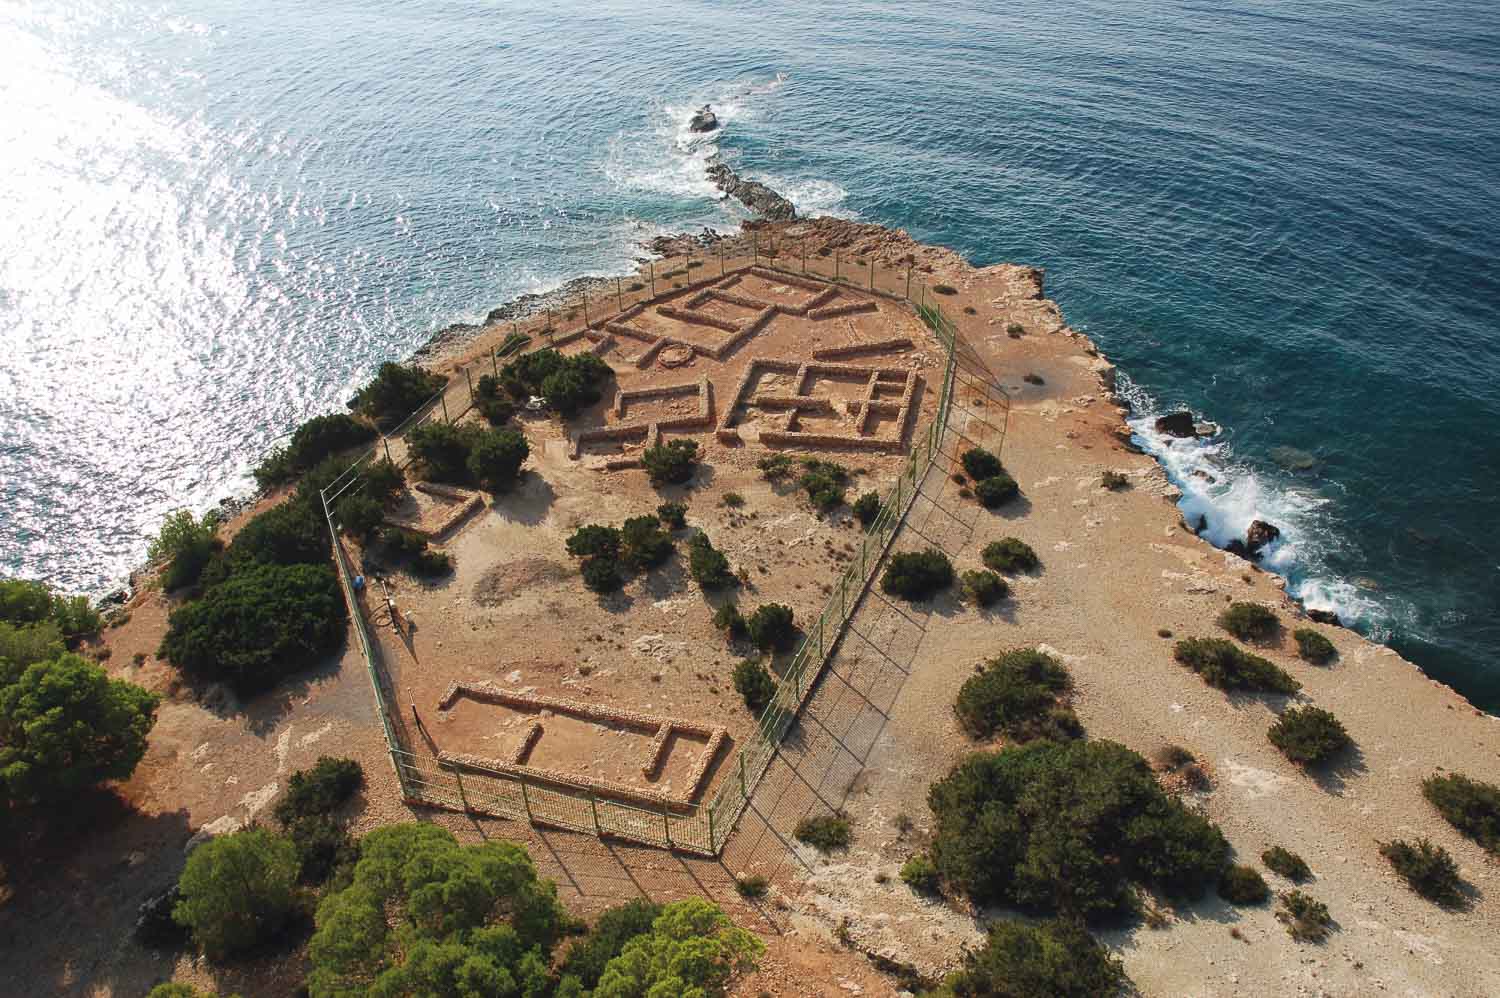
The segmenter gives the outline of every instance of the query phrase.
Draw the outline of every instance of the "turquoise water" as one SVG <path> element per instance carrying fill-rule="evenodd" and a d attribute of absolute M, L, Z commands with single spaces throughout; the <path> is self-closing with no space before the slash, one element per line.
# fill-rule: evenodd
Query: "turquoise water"
<path fill-rule="evenodd" d="M 1271 560 L 1313 605 L 1334 606 L 1488 708 L 1500 707 L 1500 559 L 1490 535 L 1500 477 L 1500 236 L 1499 15 L 1490 3 L 1301 2 L 825 5 L 770 0 L 741 15 L 709 3 L 593 4 L 579 11 L 464 2 L 270 3 L 1 1 L 0 226 L 0 567 L 82 589 L 103 588 L 135 564 L 166 511 L 244 490 L 257 455 L 305 416 L 337 407 L 380 360 L 404 356 L 437 329 L 582 272 L 621 272 L 650 234 L 738 221 L 702 176 L 703 160 L 717 148 L 744 173 L 785 191 L 802 209 L 882 222 L 957 248 L 978 264 L 1012 259 L 1046 266 L 1049 295 L 1120 364 L 1142 414 L 1185 404 L 1227 428 L 1218 444 L 1162 455 L 1221 543 L 1259 514 L 1287 531 Z M 692 144 L 683 126 L 693 106 L 712 100 L 728 127 L 716 141 Z"/>

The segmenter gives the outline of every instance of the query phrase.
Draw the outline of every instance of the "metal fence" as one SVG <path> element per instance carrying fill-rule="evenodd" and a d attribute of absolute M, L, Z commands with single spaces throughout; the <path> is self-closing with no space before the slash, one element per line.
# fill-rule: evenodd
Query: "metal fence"
<path fill-rule="evenodd" d="M 657 296 L 706 285 L 751 266 L 848 286 L 853 290 L 907 303 L 941 343 L 945 358 L 936 416 L 917 436 L 899 474 L 824 607 L 790 661 L 752 734 L 739 744 L 732 766 L 718 779 L 719 791 L 690 813 L 645 808 L 583 790 L 511 774 L 452 765 L 412 752 L 384 669 L 336 522 L 336 502 L 361 487 L 360 471 L 369 460 L 384 456 L 404 469 L 412 460 L 404 438 L 412 429 L 434 419 L 458 420 L 473 406 L 473 368 L 465 369 L 360 458 L 321 494 L 342 586 L 368 672 L 390 754 L 405 800 L 411 804 L 491 815 L 712 856 L 720 852 L 813 688 L 875 576 L 927 472 L 938 457 L 953 402 L 955 374 L 967 350 L 920 278 L 913 288 L 913 269 L 883 270 L 872 260 L 845 260 L 839 252 L 810 256 L 799 243 L 761 246 L 757 235 L 749 258 L 707 254 L 658 273 L 654 262 L 628 298 L 623 278 L 616 282 L 613 296 L 596 291 L 594 305 L 583 295 L 574 309 L 552 309 L 528 322 L 525 332 L 534 348 L 546 348 L 560 338 L 555 320 L 581 319 L 579 333 L 595 318 Z M 476 365 L 499 373 L 499 354 L 494 352 Z M 510 344 L 520 343 L 520 322 L 513 323 Z"/>

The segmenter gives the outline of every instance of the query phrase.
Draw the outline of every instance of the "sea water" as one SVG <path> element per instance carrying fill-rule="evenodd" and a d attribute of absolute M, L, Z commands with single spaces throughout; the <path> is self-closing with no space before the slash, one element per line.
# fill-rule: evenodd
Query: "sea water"
<path fill-rule="evenodd" d="M 1493 539 L 1500 473 L 1500 204 L 1500 16 L 1494 3 L 1286 0 L 841 4 L 807 2 L 527 5 L 439 0 L 245 4 L 214 0 L 5 0 L 0 17 L 0 570 L 97 592 L 124 576 L 167 511 L 245 492 L 257 458 L 305 417 L 337 409 L 382 360 L 404 358 L 438 329 L 582 273 L 624 273 L 652 234 L 735 225 L 742 216 L 702 175 L 713 154 L 789 195 L 801 210 L 897 225 L 981 263 L 1020 261 L 1046 267 L 1048 295 L 1120 365 L 1139 436 L 1186 492 L 1181 505 L 1221 545 L 1261 517 L 1283 528 L 1267 560 L 1310 605 L 1331 608 L 1492 710 L 1500 703 L 1500 557 Z M 1169 446 L 1150 428 L 1154 414 L 1181 405 L 1225 427 L 1217 439 Z M 693 109 L 711 101 L 726 127 L 706 138 L 685 129 Z"/>

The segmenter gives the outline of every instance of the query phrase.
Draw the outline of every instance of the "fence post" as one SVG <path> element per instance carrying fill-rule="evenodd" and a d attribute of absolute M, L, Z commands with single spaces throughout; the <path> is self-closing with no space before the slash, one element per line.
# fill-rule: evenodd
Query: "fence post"
<path fill-rule="evenodd" d="M 386 458 L 388 462 L 392 461 L 389 448 L 389 438 L 383 435 L 382 436 L 382 442 L 384 447 Z"/>
<path fill-rule="evenodd" d="M 584 315 L 586 328 L 591 326 L 589 318 L 587 303 L 587 295 L 585 294 L 581 296 L 582 304 L 582 310 Z"/>
<path fill-rule="evenodd" d="M 596 837 L 602 837 L 602 830 L 599 819 L 597 807 L 597 800 L 594 793 L 590 790 L 589 798 L 594 825 L 595 825 Z"/>
<path fill-rule="evenodd" d="M 807 248 L 805 238 L 801 244 L 802 256 L 802 272 L 804 276 L 807 272 Z"/>
<path fill-rule="evenodd" d="M 471 401 L 474 396 L 474 389 L 470 370 L 465 366 L 464 371 Z"/>
<path fill-rule="evenodd" d="M 912 265 L 909 263 L 907 268 L 905 297 L 908 302 L 910 299 L 910 289 L 911 283 Z"/>
<path fill-rule="evenodd" d="M 758 263 L 759 250 L 758 252 L 758 230 L 752 230 L 753 250 L 754 261 Z"/>
<path fill-rule="evenodd" d="M 653 299 L 656 295 L 654 275 L 654 261 L 648 261 L 648 268 L 650 279 L 651 295 Z"/>
<path fill-rule="evenodd" d="M 498 379 L 498 364 L 496 350 L 492 345 L 491 351 L 492 359 L 492 374 Z"/>
<path fill-rule="evenodd" d="M 873 256 L 869 264 L 869 290 L 873 291 L 874 283 L 875 269 L 876 265 Z"/>
<path fill-rule="evenodd" d="M 446 404 L 446 394 L 445 390 L 440 399 L 445 422 L 451 422 Z"/>
<path fill-rule="evenodd" d="M 666 804 L 664 802 L 662 814 L 664 827 L 665 838 L 669 849 L 675 848 L 671 838 L 669 818 Z"/>
<path fill-rule="evenodd" d="M 470 809 L 462 781 L 461 771 L 456 765 L 453 770 L 461 803 L 465 812 L 468 812 Z"/>
<path fill-rule="evenodd" d="M 748 800 L 748 793 L 746 788 L 746 784 L 743 748 L 737 756 L 738 764 L 739 785 L 742 798 Z"/>
<path fill-rule="evenodd" d="M 834 254 L 835 258 L 835 269 L 834 280 L 836 283 L 839 279 L 840 273 L 840 252 L 836 249 Z"/>
<path fill-rule="evenodd" d="M 621 280 L 618 276 L 616 280 L 617 286 L 617 306 L 620 311 L 623 311 L 622 285 Z"/>
<path fill-rule="evenodd" d="M 725 272 L 724 257 L 722 241 L 720 241 L 718 246 L 721 274 L 721 278 L 725 276 Z"/>
<path fill-rule="evenodd" d="M 523 801 L 523 805 L 529 823 L 534 823 L 534 819 L 529 802 L 529 796 L 527 790 L 527 784 L 523 778 L 519 782 L 521 789 Z"/>
<path fill-rule="evenodd" d="M 706 808 L 708 824 L 708 845 L 710 852 L 717 852 L 717 845 L 714 827 L 714 809 L 711 802 Z"/>

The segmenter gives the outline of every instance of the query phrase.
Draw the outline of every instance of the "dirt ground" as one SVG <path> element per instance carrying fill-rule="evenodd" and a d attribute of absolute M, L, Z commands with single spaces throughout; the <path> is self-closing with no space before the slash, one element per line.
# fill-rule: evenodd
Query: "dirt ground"
<path fill-rule="evenodd" d="M 1168 742 L 1186 746 L 1207 764 L 1213 783 L 1192 801 L 1222 827 L 1245 863 L 1276 843 L 1303 854 L 1316 876 L 1304 889 L 1328 904 L 1338 928 L 1325 945 L 1294 944 L 1267 907 L 1231 908 L 1213 898 L 1168 912 L 1168 925 L 1105 935 L 1143 995 L 1487 995 L 1500 993 L 1500 876 L 1494 861 L 1444 823 L 1420 798 L 1419 779 L 1441 768 L 1500 779 L 1500 724 L 1386 649 L 1340 629 L 1315 624 L 1340 650 L 1329 667 L 1299 661 L 1288 638 L 1265 653 L 1304 683 L 1303 698 L 1333 711 L 1347 725 L 1359 751 L 1328 777 L 1311 778 L 1283 759 L 1264 737 L 1277 703 L 1227 698 L 1172 661 L 1163 627 L 1178 636 L 1214 634 L 1212 618 L 1231 597 L 1273 604 L 1288 629 L 1302 625 L 1273 578 L 1186 532 L 1155 463 L 1122 447 L 1107 362 L 1067 326 L 1030 271 L 1006 267 L 974 271 L 948 250 L 914 247 L 902 234 L 825 219 L 762 230 L 761 237 L 840 249 L 846 259 L 877 260 L 957 288 L 942 304 L 1013 397 L 1002 455 L 1024 497 L 992 515 L 960 497 L 942 467 L 928 477 L 900 544 L 943 546 L 965 570 L 987 541 L 1012 533 L 1036 547 L 1044 568 L 1017 581 L 1014 598 L 983 614 L 943 597 L 917 609 L 869 601 L 719 861 L 499 821 L 409 809 L 400 802 L 357 648 L 247 705 L 183 688 L 153 656 L 169 607 L 157 593 L 138 596 L 129 624 L 107 632 L 108 669 L 167 695 L 143 765 L 118 792 L 125 805 L 82 812 L 76 829 L 10 866 L 0 918 L 0 994 L 138 995 L 168 977 L 253 997 L 291 994 L 307 968 L 297 949 L 226 968 L 143 949 L 129 938 L 136 903 L 177 876 L 190 836 L 264 818 L 289 773 L 328 753 L 361 760 L 369 783 L 351 811 L 357 831 L 396 821 L 435 821 L 469 842 L 495 836 L 523 842 L 570 907 L 587 915 L 632 897 L 708 896 L 770 945 L 762 970 L 736 986 L 735 995 L 896 995 L 900 986 L 863 956 L 869 952 L 935 975 L 979 939 L 981 922 L 958 903 L 917 899 L 895 873 L 930 828 L 925 789 L 973 746 L 957 731 L 950 704 L 975 663 L 1006 648 L 1044 643 L 1066 660 L 1078 684 L 1075 706 L 1091 737 L 1115 739 L 1146 754 Z M 560 430 L 528 422 L 534 453 L 525 482 L 459 527 L 447 542 L 457 573 L 436 587 L 397 578 L 397 599 L 418 621 L 410 647 L 384 626 L 377 633 L 398 667 L 403 698 L 433 712 L 444 685 L 461 675 L 563 696 L 619 699 L 656 712 L 711 719 L 741 736 L 749 719 L 727 676 L 738 655 L 710 625 L 712 606 L 685 577 L 679 557 L 603 600 L 584 592 L 562 542 L 577 523 L 620 521 L 674 497 L 751 580 L 741 606 L 786 601 L 804 621 L 818 610 L 856 526 L 815 516 L 803 498 L 759 480 L 756 447 L 723 448 L 702 431 L 707 467 L 690 490 L 650 490 L 642 471 L 601 472 L 569 459 Z M 1468 910 L 1441 910 L 1408 891 L 1377 853 L 1377 841 L 1420 834 L 1448 848 L 1475 894 Z M 790 841 L 790 828 L 804 814 L 844 806 L 856 826 L 850 852 L 823 859 Z M 849 493 L 886 487 L 895 458 L 867 455 L 840 459 L 866 469 Z M 508 326 L 447 350 L 445 363 L 475 366 Z M 734 874 L 764 871 L 775 883 L 767 900 L 747 903 L 733 891 Z M 1106 467 L 1129 475 L 1130 488 L 1106 493 L 1097 482 Z M 728 490 L 745 496 L 741 511 L 721 505 Z M 694 367 L 662 377 L 697 378 Z"/>

